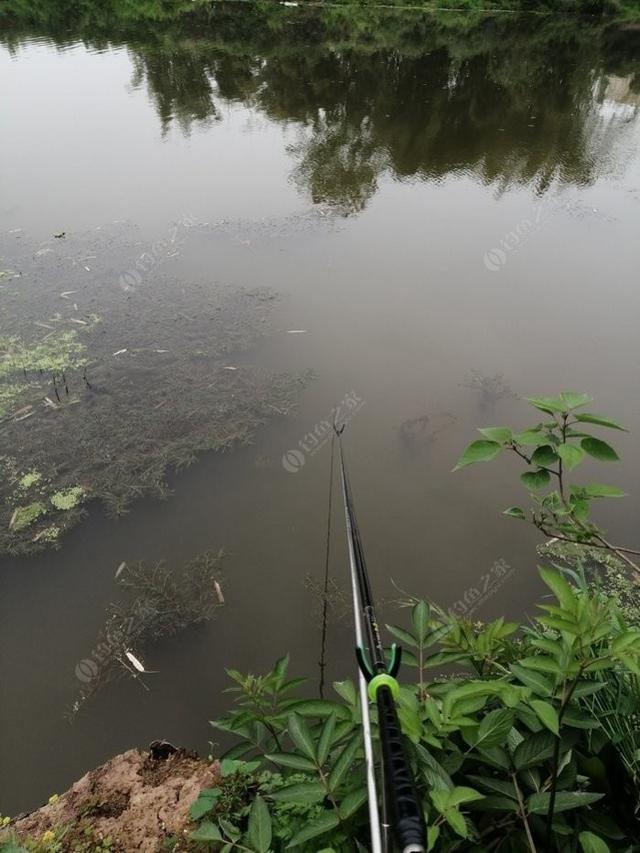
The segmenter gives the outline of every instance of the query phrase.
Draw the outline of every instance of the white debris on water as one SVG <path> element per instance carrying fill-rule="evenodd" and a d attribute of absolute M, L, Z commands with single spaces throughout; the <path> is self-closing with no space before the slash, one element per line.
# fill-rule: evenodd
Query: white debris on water
<path fill-rule="evenodd" d="M 126 657 L 134 667 L 138 671 L 142 673 L 146 673 L 145 667 L 139 659 L 130 651 L 125 651 L 125 655 Z"/>

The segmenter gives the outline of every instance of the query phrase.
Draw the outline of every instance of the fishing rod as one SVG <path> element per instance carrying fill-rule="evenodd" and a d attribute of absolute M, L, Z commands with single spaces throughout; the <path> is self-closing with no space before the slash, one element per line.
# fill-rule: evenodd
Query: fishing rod
<path fill-rule="evenodd" d="M 394 643 L 391 648 L 391 659 L 387 665 L 378 626 L 370 580 L 367 570 L 346 467 L 342 439 L 343 427 L 334 427 L 340 446 L 341 473 L 351 570 L 356 643 L 356 655 L 358 663 L 371 833 L 372 853 L 387 853 L 390 848 L 389 829 L 398 849 L 403 853 L 424 853 L 425 827 L 422 808 L 404 745 L 396 705 L 400 689 L 396 678 L 401 662 L 401 648 Z M 369 702 L 376 702 L 381 748 L 381 773 L 383 818 L 380 822 L 371 733 Z M 363 640 L 365 633 L 369 655 L 366 654 Z"/>

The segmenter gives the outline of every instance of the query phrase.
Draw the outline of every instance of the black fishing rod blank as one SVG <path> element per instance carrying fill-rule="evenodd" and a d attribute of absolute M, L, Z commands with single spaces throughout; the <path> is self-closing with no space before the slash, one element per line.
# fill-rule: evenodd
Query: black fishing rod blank
<path fill-rule="evenodd" d="M 386 662 L 375 611 L 373 595 L 364 557 L 362 542 L 356 518 L 341 438 L 343 427 L 336 430 L 340 443 L 341 470 L 352 578 L 357 647 L 356 652 L 361 675 L 367 683 L 368 699 L 376 703 L 380 736 L 384 817 L 381 841 L 374 837 L 375 827 L 372 822 L 372 849 L 387 849 L 385 834 L 388 825 L 398 848 L 403 853 L 424 853 L 425 827 L 422 808 L 405 748 L 395 702 L 400 690 L 396 677 L 401 661 L 401 649 L 392 644 L 390 663 Z M 363 702 L 363 724 L 365 740 L 365 759 L 372 754 L 368 707 L 364 719 L 366 698 Z M 369 660 L 363 645 L 363 624 L 369 652 Z M 372 792 L 371 781 L 368 777 L 370 799 Z"/>

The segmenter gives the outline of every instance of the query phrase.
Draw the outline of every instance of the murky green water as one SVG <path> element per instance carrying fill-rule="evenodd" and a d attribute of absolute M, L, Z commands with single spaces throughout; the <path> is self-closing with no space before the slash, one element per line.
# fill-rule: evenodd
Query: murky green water
<path fill-rule="evenodd" d="M 141 21 L 80 8 L 76 18 L 45 2 L 29 12 L 0 18 L 0 70 L 3 86 L 0 222 L 0 269 L 23 272 L 0 280 L 0 334 L 32 333 L 55 312 L 81 319 L 97 305 L 112 359 L 143 349 L 193 351 L 188 323 L 197 321 L 199 348 L 208 328 L 199 308 L 215 289 L 279 292 L 268 332 L 230 366 L 318 376 L 302 393 L 297 417 L 274 417 L 256 432 L 254 444 L 227 455 L 210 454 L 172 478 L 168 501 L 140 500 L 117 522 L 97 508 L 63 540 L 62 550 L 2 561 L 1 591 L 0 813 L 29 809 L 114 752 L 161 737 L 206 751 L 211 720 L 226 706 L 224 666 L 259 669 L 288 649 L 299 672 L 313 672 L 320 653 L 313 587 L 323 571 L 329 453 L 322 426 L 337 404 L 350 418 L 346 442 L 360 522 L 377 592 L 389 600 L 396 584 L 453 606 L 502 560 L 510 567 L 474 612 L 478 618 L 525 613 L 538 595 L 533 533 L 499 514 L 522 497 L 515 467 L 506 463 L 452 475 L 449 471 L 476 425 L 527 421 L 516 395 L 589 389 L 598 405 L 634 430 L 617 442 L 624 461 L 608 476 L 631 495 L 600 517 L 615 539 L 637 543 L 638 489 L 638 224 L 640 212 L 640 32 L 631 26 L 535 17 L 431 18 L 421 14 L 228 5 Z M 77 694 L 76 664 L 91 657 L 120 562 L 144 558 L 181 564 L 205 549 L 230 550 L 223 586 L 227 604 L 214 621 L 150 649 L 151 692 L 126 679 L 101 690 L 71 726 L 63 716 Z M 330 625 L 330 677 L 347 677 L 354 671 L 348 618 Z M 346 587 L 346 555 L 338 504 L 331 565 L 338 583 Z M 194 402 L 188 393 L 170 399 L 178 417 Z M 21 457 L 20 439 L 0 451 Z"/>

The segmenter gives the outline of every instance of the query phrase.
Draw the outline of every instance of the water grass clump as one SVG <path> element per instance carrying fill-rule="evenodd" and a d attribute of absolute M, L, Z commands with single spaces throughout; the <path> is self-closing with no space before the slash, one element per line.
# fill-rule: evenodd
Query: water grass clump
<path fill-rule="evenodd" d="M 149 563 L 144 561 L 122 565 L 117 572 L 118 597 L 107 607 L 104 624 L 88 657 L 79 664 L 75 673 L 83 685 L 72 707 L 72 715 L 77 713 L 95 692 L 109 682 L 127 675 L 140 679 L 148 674 L 142 661 L 147 653 L 151 653 L 154 642 L 177 634 L 191 626 L 210 621 L 224 602 L 221 586 L 224 553 L 208 551 L 198 555 L 178 569 L 173 569 L 163 562 Z"/>
<path fill-rule="evenodd" d="M 225 451 L 252 442 L 258 428 L 269 419 L 290 415 L 310 374 L 276 374 L 250 359 L 251 350 L 266 336 L 277 299 L 274 293 L 261 288 L 235 288 L 162 276 L 160 269 L 138 289 L 124 292 L 113 280 L 113 270 L 135 265 L 126 252 L 139 253 L 139 245 L 129 246 L 123 234 L 115 236 L 105 228 L 101 238 L 67 235 L 62 252 L 56 240 L 40 258 L 24 236 L 13 248 L 23 253 L 11 262 L 23 272 L 16 313 L 7 316 L 7 330 L 0 342 L 0 553 L 25 554 L 60 545 L 66 532 L 81 520 L 95 501 L 101 501 L 114 516 L 125 514 L 135 500 L 144 497 L 168 498 L 167 472 L 192 464 L 202 451 Z M 69 270 L 68 254 L 94 255 L 90 277 L 80 263 Z"/>

